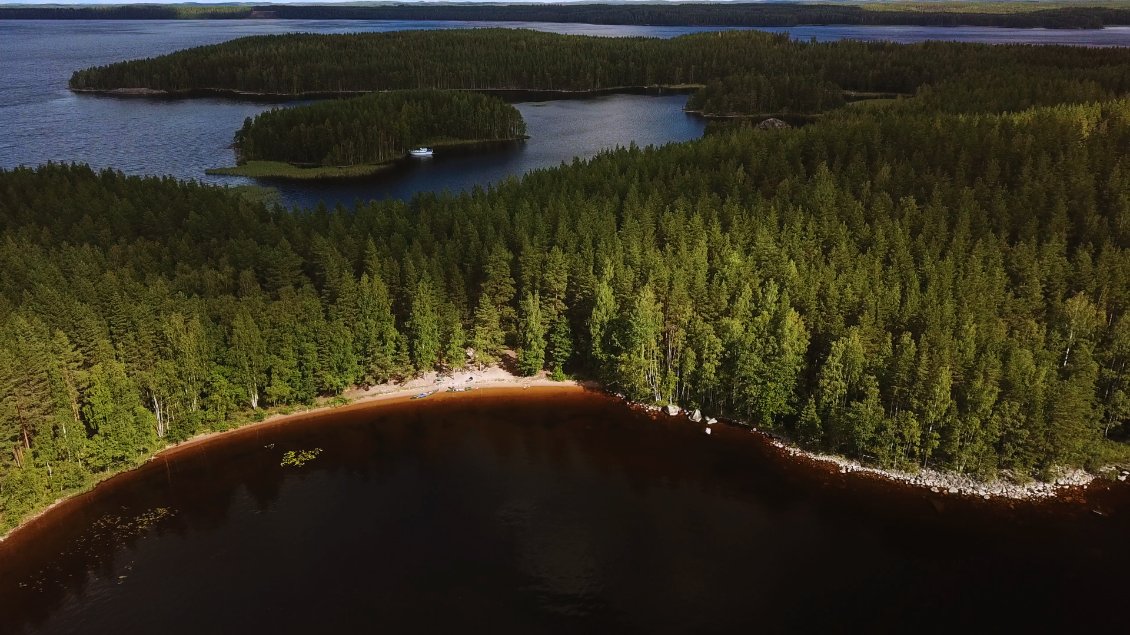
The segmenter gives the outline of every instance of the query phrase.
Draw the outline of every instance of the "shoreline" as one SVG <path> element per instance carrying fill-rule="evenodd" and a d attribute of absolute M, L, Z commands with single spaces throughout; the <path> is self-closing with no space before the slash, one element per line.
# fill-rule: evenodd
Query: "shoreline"
<path fill-rule="evenodd" d="M 197 434 L 183 441 L 165 446 L 134 465 L 120 470 L 106 473 L 82 489 L 63 496 L 21 520 L 16 526 L 0 536 L 0 545 L 39 524 L 48 521 L 51 514 L 78 502 L 109 481 L 132 473 L 158 459 L 166 459 L 222 438 L 339 412 L 343 410 L 376 408 L 384 404 L 396 404 L 413 400 L 414 395 L 429 391 L 428 398 L 443 396 L 448 387 L 470 388 L 475 392 L 487 390 L 518 390 L 536 389 L 568 392 L 596 388 L 591 384 L 575 380 L 555 381 L 544 376 L 522 377 L 513 375 L 495 366 L 479 371 L 462 371 L 444 379 L 432 372 L 400 384 L 385 384 L 365 389 L 355 387 L 340 395 L 350 401 L 334 404 L 332 399 L 308 408 L 287 413 L 275 412 L 258 421 L 250 421 L 227 430 L 216 430 Z M 453 397 L 466 393 L 458 392 Z"/>
<path fill-rule="evenodd" d="M 299 182 L 363 179 L 394 168 L 395 159 L 379 163 L 344 166 L 324 166 L 300 167 L 288 162 L 264 160 L 252 160 L 240 165 L 205 169 L 204 174 L 214 176 L 229 176 L 256 179 L 272 179 Z"/>
<path fill-rule="evenodd" d="M 798 113 L 762 113 L 744 114 L 740 113 L 714 114 L 709 114 L 700 109 L 688 109 L 684 108 L 683 112 L 696 116 L 708 121 L 746 121 L 763 120 L 773 118 L 781 120 L 795 127 L 815 123 L 824 117 L 828 113 L 814 113 L 810 114 Z"/>
<path fill-rule="evenodd" d="M 195 88 L 171 90 L 142 87 L 94 88 L 79 88 L 68 86 L 68 90 L 74 93 L 121 98 L 184 99 L 215 97 L 254 101 L 279 102 L 314 99 L 333 99 L 354 97 L 377 92 L 393 92 L 400 89 L 317 91 L 305 91 L 294 93 L 276 93 L 225 88 Z M 464 92 L 476 92 L 497 96 L 508 102 L 577 99 L 619 94 L 639 94 L 652 95 L 675 94 L 689 94 L 703 87 L 703 84 L 655 84 L 586 89 L 549 89 L 506 87 L 482 88 L 437 88 L 437 90 L 447 90 Z"/>
<path fill-rule="evenodd" d="M 241 177 L 255 179 L 280 180 L 295 182 L 307 182 L 361 180 L 387 172 L 412 160 L 405 149 L 404 155 L 376 163 L 368 163 L 339 166 L 328 166 L 314 165 L 306 167 L 283 161 L 264 159 L 249 160 L 242 164 L 229 167 L 208 168 L 204 171 L 206 175 Z M 498 139 L 447 140 L 418 144 L 453 152 L 473 151 L 477 148 L 483 149 L 498 148 L 514 146 L 528 139 L 528 135 Z"/>
<path fill-rule="evenodd" d="M 1060 471 L 1052 482 L 1033 480 L 1021 484 L 999 478 L 993 481 L 982 481 L 965 474 L 925 468 L 915 472 L 864 464 L 856 459 L 804 449 L 786 437 L 742 421 L 723 417 L 713 418 L 700 412 L 700 421 L 695 421 L 691 413 L 676 406 L 676 412 L 672 414 L 662 407 L 630 401 L 617 393 L 615 397 L 634 409 L 639 409 L 661 416 L 686 419 L 696 425 L 705 425 L 707 435 L 712 420 L 726 425 L 745 429 L 760 437 L 782 455 L 794 460 L 799 460 L 844 474 L 856 474 L 873 476 L 895 485 L 920 490 L 936 495 L 1032 502 L 1054 498 L 1085 488 L 1100 477 L 1080 468 Z M 1130 477 L 1130 472 L 1110 465 L 1105 471 L 1115 470 L 1115 481 L 1126 482 Z"/>
<path fill-rule="evenodd" d="M 1050 483 L 1033 480 L 1021 485 L 1000 479 L 985 483 L 967 475 L 925 468 L 915 473 L 867 465 L 850 458 L 806 450 L 780 435 L 738 420 L 720 417 L 716 419 L 700 413 L 697 422 L 693 413 L 675 406 L 674 413 L 666 407 L 633 401 L 594 382 L 570 379 L 559 381 L 552 380 L 543 373 L 532 377 L 520 377 L 496 366 L 480 370 L 466 370 L 443 376 L 433 371 L 401 383 L 349 389 L 339 396 L 347 401 L 336 404 L 333 397 L 306 409 L 268 414 L 261 420 L 242 423 L 230 429 L 199 433 L 183 441 L 165 446 L 131 467 L 105 474 L 81 490 L 63 496 L 23 519 L 14 527 L 0 536 L 0 545 L 35 526 L 50 520 L 49 516 L 81 501 L 109 481 L 135 472 L 157 459 L 166 459 L 224 438 L 349 410 L 371 409 L 411 401 L 426 393 L 423 398 L 456 398 L 470 391 L 522 391 L 535 388 L 542 391 L 567 392 L 596 390 L 620 402 L 633 411 L 643 411 L 657 418 L 684 419 L 686 423 L 703 427 L 708 435 L 713 424 L 743 429 L 757 435 L 783 457 L 842 474 L 867 475 L 897 486 L 935 495 L 1028 502 L 1052 499 L 1071 492 L 1081 491 L 1100 477 L 1080 469 L 1067 470 Z M 1126 482 L 1130 474 L 1123 469 L 1115 480 Z"/>

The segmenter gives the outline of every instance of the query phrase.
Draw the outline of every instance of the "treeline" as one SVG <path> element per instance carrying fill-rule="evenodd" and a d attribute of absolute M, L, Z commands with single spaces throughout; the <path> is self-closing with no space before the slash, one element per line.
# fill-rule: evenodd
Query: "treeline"
<path fill-rule="evenodd" d="M 9 527 L 29 510 L 98 474 L 130 464 L 164 443 L 228 425 L 234 416 L 252 409 L 310 402 L 316 397 L 430 370 L 490 363 L 508 346 L 516 348 L 522 372 L 584 373 L 637 400 L 680 403 L 782 431 L 807 445 L 891 467 L 933 466 L 990 477 L 1006 469 L 1022 477 L 1045 474 L 1055 466 L 1096 465 L 1111 439 L 1125 439 L 1130 418 L 1130 185 L 1130 102 L 1114 101 L 990 116 L 844 108 L 811 127 L 770 133 L 740 130 L 659 149 L 625 149 L 480 191 L 293 214 L 197 184 L 56 165 L 0 173 L 0 507 L 0 527 Z"/>
<path fill-rule="evenodd" d="M 745 73 L 711 81 L 689 98 L 686 106 L 687 110 L 714 115 L 787 114 L 804 114 L 819 113 L 842 106 L 845 102 L 842 88 L 815 75 L 779 75 L 771 77 L 754 73 Z"/>
<path fill-rule="evenodd" d="M 223 6 L 137 4 L 133 5 L 77 6 L 0 6 L 0 19 L 9 20 L 27 19 L 34 20 L 165 20 L 188 19 L 239 19 L 251 17 L 253 9 L 249 7 Z"/>
<path fill-rule="evenodd" d="M 788 77 L 817 77 L 852 91 L 912 93 L 923 86 L 996 67 L 1022 68 L 1034 73 L 1076 74 L 1093 79 L 1112 92 L 1126 91 L 1130 50 L 931 42 L 909 45 L 851 41 L 822 43 L 793 41 L 784 35 L 755 32 L 721 32 L 690 35 L 671 39 L 588 37 L 506 29 L 469 29 L 333 35 L 294 34 L 250 37 L 181 51 L 151 59 L 127 61 L 75 72 L 70 81 L 71 88 L 83 90 L 142 88 L 179 92 L 206 90 L 294 95 L 399 89 L 511 89 L 579 91 L 641 86 L 703 84 L 741 75 L 761 75 L 778 84 Z"/>
<path fill-rule="evenodd" d="M 152 7 L 0 7 L 0 19 L 225 19 L 259 17 L 286 19 L 351 20 L 427 20 L 547 22 L 638 25 L 740 26 L 857 25 L 983 26 L 1021 28 L 1100 28 L 1104 26 L 1130 24 L 1130 8 L 1104 6 L 1049 6 L 991 3 L 969 4 L 955 8 L 926 4 L 903 6 L 888 4 L 857 6 L 841 4 L 749 3 L 658 4 L 570 4 L 487 6 L 436 5 L 362 6 L 302 6 L 271 4 L 253 7 L 221 7 L 214 10 L 188 6 Z"/>
<path fill-rule="evenodd" d="M 1130 92 L 1130 78 L 1123 68 L 1111 67 L 1062 69 L 1041 65 L 1003 65 L 969 72 L 964 75 L 921 87 L 913 100 L 906 100 L 902 106 L 956 113 L 1003 112 L 1026 110 L 1033 107 L 1072 103 L 1088 103 L 1113 99 Z"/>
<path fill-rule="evenodd" d="M 517 109 L 497 98 L 471 92 L 424 90 L 410 90 L 376 93 L 350 99 L 326 101 L 304 106 L 269 110 L 247 120 L 235 136 L 240 161 L 267 160 L 310 165 L 338 166 L 385 162 L 403 156 L 409 148 L 455 141 L 481 141 L 515 139 L 525 136 L 525 123 Z"/>

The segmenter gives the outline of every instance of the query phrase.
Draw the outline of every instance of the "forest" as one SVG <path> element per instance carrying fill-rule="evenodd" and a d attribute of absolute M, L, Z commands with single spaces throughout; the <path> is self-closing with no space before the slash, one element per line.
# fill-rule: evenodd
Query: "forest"
<path fill-rule="evenodd" d="M 248 119 L 234 137 L 240 161 L 266 160 L 305 165 L 340 166 L 381 163 L 400 158 L 412 147 L 474 141 L 514 140 L 525 136 L 525 124 L 517 109 L 497 98 L 473 92 L 425 90 L 374 93 L 350 99 L 325 101 L 291 108 L 275 108 Z"/>
<path fill-rule="evenodd" d="M 424 372 L 493 363 L 507 347 L 516 350 L 521 371 L 592 377 L 635 400 L 697 407 L 778 431 L 804 445 L 895 468 L 935 467 L 990 478 L 1045 478 L 1062 466 L 1097 467 L 1125 452 L 1130 415 L 1130 188 L 1130 101 L 1042 106 L 1016 112 L 971 114 L 912 108 L 909 98 L 884 108 L 840 108 L 812 126 L 780 131 L 726 129 L 689 144 L 623 149 L 467 194 L 439 195 L 296 213 L 263 205 L 221 188 L 63 165 L 0 171 L 0 439 L 0 527 L 10 527 L 29 511 L 108 472 L 127 467 L 167 443 L 362 386 Z"/>
<path fill-rule="evenodd" d="M 1025 3 L 1000 1 L 980 2 L 879 2 L 863 5 L 772 2 L 763 3 L 607 4 L 461 5 L 457 4 L 360 6 L 283 5 L 201 7 L 192 4 L 168 6 L 43 7 L 21 6 L 0 7 L 0 19 L 241 19 L 264 16 L 277 19 L 505 21 L 640 25 L 740 26 L 857 25 L 983 26 L 1021 28 L 1093 28 L 1130 24 L 1130 7 L 1124 2 L 1096 1 L 1091 7 L 1068 2 Z"/>
<path fill-rule="evenodd" d="M 701 34 L 668 40 L 582 37 L 497 29 L 355 35 L 258 37 L 75 73 L 76 87 L 223 88 L 267 92 L 534 87 L 563 91 L 632 85 L 692 84 L 705 86 L 690 101 L 708 112 L 822 112 L 815 124 L 767 132 L 745 125 L 715 125 L 703 140 L 654 148 L 625 148 L 467 193 L 291 212 L 221 188 L 59 164 L 0 172 L 0 497 L 0 529 L 42 504 L 134 463 L 165 444 L 367 386 L 431 371 L 494 363 L 509 348 L 523 373 L 587 377 L 636 401 L 693 407 L 776 431 L 802 445 L 890 468 L 951 470 L 985 479 L 1052 478 L 1061 467 L 1095 468 L 1130 457 L 1130 100 L 1130 50 L 957 44 L 803 43 L 764 33 Z M 334 113 L 395 97 L 377 95 L 263 115 L 264 130 L 320 126 Z M 900 98 L 845 103 L 845 91 L 883 91 Z M 458 104 L 495 103 L 484 97 L 460 93 Z"/>
<path fill-rule="evenodd" d="M 845 102 L 843 89 L 817 75 L 782 75 L 770 76 L 754 73 L 744 73 L 710 81 L 688 99 L 685 110 L 717 116 L 738 115 L 800 114 L 820 113 L 842 106 Z"/>
<path fill-rule="evenodd" d="M 816 78 L 850 91 L 910 94 L 928 85 L 994 69 L 1003 81 L 1023 92 L 1030 76 L 1090 81 L 1107 94 L 1123 94 L 1130 89 L 1130 49 L 927 42 L 909 45 L 844 40 L 826 43 L 793 41 L 785 35 L 746 31 L 703 33 L 669 39 L 574 36 L 513 29 L 466 29 L 332 35 L 295 34 L 247 37 L 143 60 L 132 60 L 76 71 L 69 82 L 76 91 L 139 88 L 190 93 L 207 90 L 293 96 L 347 92 L 427 88 L 477 90 L 520 89 L 571 92 L 647 86 L 697 86 L 719 81 L 740 88 L 758 81 L 769 82 L 775 101 L 804 95 L 806 109 L 828 92 L 803 87 L 802 78 Z M 708 103 L 762 108 L 762 98 L 721 101 L 714 97 Z"/>

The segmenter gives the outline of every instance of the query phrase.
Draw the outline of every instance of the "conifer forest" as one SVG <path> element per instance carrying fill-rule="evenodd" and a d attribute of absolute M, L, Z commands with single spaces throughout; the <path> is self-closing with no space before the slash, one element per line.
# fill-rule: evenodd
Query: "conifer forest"
<path fill-rule="evenodd" d="M 758 32 L 705 33 L 669 39 L 584 37 L 499 29 L 374 34 L 261 36 L 75 72 L 70 85 L 79 90 L 237 91 L 294 96 L 361 91 L 394 91 L 267 112 L 238 131 L 240 152 L 311 163 L 375 161 L 436 136 L 428 127 L 438 112 L 468 138 L 514 138 L 526 132 L 513 107 L 477 92 L 504 89 L 583 91 L 662 86 L 693 90 L 687 109 L 723 116 L 701 140 L 649 148 L 627 147 L 469 192 L 290 211 L 224 188 L 61 163 L 0 172 L 0 531 L 42 505 L 143 459 L 166 444 L 261 416 L 263 412 L 431 371 L 495 364 L 513 350 L 520 373 L 588 378 L 641 403 L 681 405 L 771 429 L 803 446 L 905 471 L 931 467 L 982 478 L 1044 479 L 1061 468 L 1098 468 L 1127 453 L 1130 406 L 1130 50 L 943 43 L 802 42 Z M 814 114 L 813 123 L 791 129 L 760 130 L 757 116 L 775 113 Z"/>

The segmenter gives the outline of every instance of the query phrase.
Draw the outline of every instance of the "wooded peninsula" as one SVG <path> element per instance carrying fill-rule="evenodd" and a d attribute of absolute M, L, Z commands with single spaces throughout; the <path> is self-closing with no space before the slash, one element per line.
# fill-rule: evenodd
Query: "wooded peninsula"
<path fill-rule="evenodd" d="M 403 157 L 409 149 L 420 146 L 447 146 L 518 140 L 525 137 L 525 124 L 518 110 L 498 98 L 472 92 L 425 90 L 409 90 L 371 94 L 346 100 L 333 100 L 290 108 L 275 108 L 248 119 L 234 137 L 240 166 L 208 171 L 212 173 L 262 177 L 319 178 L 370 174 Z"/>
<path fill-rule="evenodd" d="M 709 85 L 702 103 L 704 114 L 728 114 L 732 108 L 750 108 L 756 113 L 788 107 L 800 113 L 835 106 L 834 86 L 854 92 L 912 94 L 922 87 L 952 80 L 960 83 L 961 91 L 990 90 L 1005 100 L 1011 89 L 1036 104 L 1074 101 L 1042 91 L 1050 82 L 1102 96 L 1122 95 L 1130 89 L 1130 50 L 1024 45 L 994 45 L 936 42 L 909 45 L 843 40 L 829 43 L 797 42 L 784 35 L 745 31 L 705 33 L 668 39 L 592 37 L 503 29 L 469 29 L 328 35 L 296 34 L 248 37 L 142 60 L 127 61 L 74 72 L 69 84 L 74 91 L 153 91 L 189 95 L 211 92 L 238 96 L 252 94 L 295 97 L 403 89 L 518 90 L 557 91 L 562 98 L 595 91 L 640 87 Z M 722 99 L 722 93 L 758 91 L 758 98 Z M 981 88 L 973 79 L 991 79 L 995 85 Z"/>
<path fill-rule="evenodd" d="M 527 86 L 570 88 L 699 81 L 726 110 L 777 104 L 800 110 L 827 109 L 816 124 L 767 132 L 743 125 L 720 126 L 702 140 L 656 148 L 621 149 L 476 191 L 295 213 L 201 184 L 60 165 L 0 171 L 0 439 L 0 528 L 104 473 L 126 468 L 167 443 L 358 386 L 496 361 L 506 347 L 516 350 L 521 373 L 586 376 L 637 401 L 694 407 L 777 431 L 802 445 L 897 469 L 937 468 L 985 478 L 1048 478 L 1064 467 L 1098 468 L 1127 459 L 1130 412 L 1130 111 L 1130 52 L 1064 47 L 799 43 L 758 33 L 705 34 L 665 41 L 480 31 L 254 38 L 76 73 L 78 87 L 227 88 L 270 91 Z M 906 98 L 839 106 L 836 89 L 901 91 Z"/>

